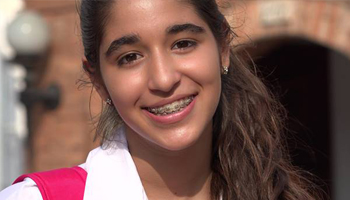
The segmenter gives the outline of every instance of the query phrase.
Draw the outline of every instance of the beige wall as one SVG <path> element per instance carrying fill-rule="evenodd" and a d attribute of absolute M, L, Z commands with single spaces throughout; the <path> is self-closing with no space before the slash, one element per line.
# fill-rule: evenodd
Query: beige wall
<path fill-rule="evenodd" d="M 246 42 L 283 36 L 300 37 L 337 50 L 350 57 L 350 1 L 319 1 L 299 0 L 301 1 L 277 0 L 233 0 L 230 7 L 225 12 L 229 21 L 233 27 L 237 27 L 236 32 L 240 37 L 237 42 Z"/>

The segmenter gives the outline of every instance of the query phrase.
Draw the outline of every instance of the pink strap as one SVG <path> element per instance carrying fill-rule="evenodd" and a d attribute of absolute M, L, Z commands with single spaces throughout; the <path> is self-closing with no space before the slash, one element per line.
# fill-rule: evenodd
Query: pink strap
<path fill-rule="evenodd" d="M 44 200 L 83 200 L 85 185 L 87 174 L 85 170 L 81 168 L 76 166 L 71 168 L 65 168 L 48 171 L 28 174 L 23 175 L 16 179 L 13 184 L 23 181 L 27 177 L 31 178 L 37 185 L 39 189 Z"/>

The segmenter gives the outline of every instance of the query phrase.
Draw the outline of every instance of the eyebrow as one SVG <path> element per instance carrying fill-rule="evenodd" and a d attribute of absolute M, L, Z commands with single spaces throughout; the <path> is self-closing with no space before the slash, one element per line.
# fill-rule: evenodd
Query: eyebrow
<path fill-rule="evenodd" d="M 131 45 L 136 43 L 140 41 L 141 40 L 138 34 L 130 34 L 122 37 L 113 41 L 110 45 L 108 49 L 105 54 L 106 57 L 108 57 L 113 53 L 111 52 L 116 51 L 122 47 L 120 46 L 127 45 Z M 181 32 L 203 33 L 205 32 L 205 29 L 203 27 L 195 25 L 190 23 L 185 23 L 187 24 L 178 24 L 171 26 L 166 29 L 166 33 L 169 34 L 177 34 Z"/>
<path fill-rule="evenodd" d="M 129 34 L 131 35 L 127 35 L 113 41 L 110 45 L 108 49 L 105 54 L 107 58 L 109 56 L 110 56 L 112 52 L 118 50 L 121 46 L 125 45 L 129 45 L 134 44 L 140 41 L 140 37 L 136 34 Z"/>
<path fill-rule="evenodd" d="M 166 32 L 169 34 L 176 34 L 178 33 L 188 31 L 186 32 L 200 33 L 204 33 L 205 31 L 205 29 L 203 27 L 195 25 L 190 23 L 185 23 L 187 24 L 179 24 L 171 26 L 166 29 Z"/>

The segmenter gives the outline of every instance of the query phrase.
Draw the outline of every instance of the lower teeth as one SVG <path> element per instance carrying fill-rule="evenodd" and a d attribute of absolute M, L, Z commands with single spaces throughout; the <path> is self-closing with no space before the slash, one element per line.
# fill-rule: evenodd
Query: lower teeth
<path fill-rule="evenodd" d="M 181 111 L 185 108 L 181 108 L 175 111 L 172 111 L 169 113 L 164 112 L 166 113 L 154 113 L 154 114 L 163 116 L 166 115 L 176 113 Z"/>
<path fill-rule="evenodd" d="M 180 108 L 180 109 L 168 112 L 158 113 L 152 113 L 159 116 L 169 115 L 170 114 L 176 113 L 182 111 L 185 107 L 187 107 L 186 105 L 184 108 Z"/>

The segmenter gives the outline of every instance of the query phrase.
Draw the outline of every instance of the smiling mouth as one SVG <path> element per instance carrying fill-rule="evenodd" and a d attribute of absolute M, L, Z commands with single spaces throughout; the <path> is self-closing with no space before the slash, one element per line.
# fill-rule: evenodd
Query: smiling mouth
<path fill-rule="evenodd" d="M 185 108 L 193 101 L 194 97 L 195 96 L 191 96 L 173 102 L 169 104 L 163 105 L 165 106 L 155 107 L 149 107 L 145 108 L 147 111 L 155 115 L 162 116 L 171 114 L 176 113 L 181 111 Z"/>

